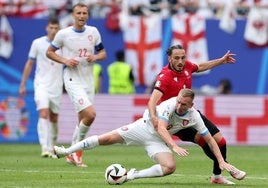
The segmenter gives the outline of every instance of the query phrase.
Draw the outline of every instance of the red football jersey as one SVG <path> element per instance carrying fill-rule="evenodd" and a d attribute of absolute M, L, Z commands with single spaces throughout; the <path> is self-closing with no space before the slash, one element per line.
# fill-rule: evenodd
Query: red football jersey
<path fill-rule="evenodd" d="M 197 71 L 199 66 L 195 64 L 188 61 L 186 61 L 182 72 L 178 73 L 170 69 L 169 65 L 166 65 L 158 75 L 157 78 L 155 85 L 155 89 L 156 89 L 160 90 L 163 94 L 162 98 L 160 99 L 159 103 L 172 97 L 174 97 L 178 95 L 179 91 L 183 88 L 191 88 L 192 86 L 192 73 Z"/>

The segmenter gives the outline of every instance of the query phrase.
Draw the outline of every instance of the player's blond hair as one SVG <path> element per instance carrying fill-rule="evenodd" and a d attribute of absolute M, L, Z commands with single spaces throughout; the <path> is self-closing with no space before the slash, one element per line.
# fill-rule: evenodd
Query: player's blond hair
<path fill-rule="evenodd" d="M 195 94 L 193 90 L 186 88 L 184 88 L 180 90 L 179 95 L 181 95 L 183 97 L 189 97 L 193 100 L 195 96 Z"/>

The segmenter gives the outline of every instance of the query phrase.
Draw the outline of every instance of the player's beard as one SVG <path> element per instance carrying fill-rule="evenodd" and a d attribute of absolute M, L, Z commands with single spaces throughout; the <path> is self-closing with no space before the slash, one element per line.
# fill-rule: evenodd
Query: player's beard
<path fill-rule="evenodd" d="M 181 64 L 179 64 L 175 66 L 172 64 L 169 66 L 173 69 L 172 70 L 179 73 L 180 71 L 181 73 L 183 69 L 183 65 Z"/>

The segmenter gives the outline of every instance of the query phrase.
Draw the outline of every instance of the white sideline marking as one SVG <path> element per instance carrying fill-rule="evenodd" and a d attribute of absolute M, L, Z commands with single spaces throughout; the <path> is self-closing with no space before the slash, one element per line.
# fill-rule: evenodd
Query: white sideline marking
<path fill-rule="evenodd" d="M 20 171 L 22 170 L 6 169 L 0 169 L 0 172 L 16 172 L 33 173 L 49 173 L 52 171 L 47 171 L 33 170 L 24 170 Z M 102 174 L 105 172 L 96 172 L 80 171 L 76 171 L 73 173 L 78 174 L 90 174 L 88 173 L 94 174 L 92 173 L 97 174 Z M 264 180 L 268 180 L 268 177 L 258 177 L 250 176 L 246 176 L 245 179 L 249 179 Z M 208 176 L 202 175 L 192 174 L 191 176 L 196 177 L 203 178 L 207 178 L 210 176 L 206 175 Z M 187 173 L 187 175 L 183 174 L 178 174 L 175 173 L 170 175 L 171 176 L 178 176 L 180 177 L 189 176 Z M 55 173 L 71 173 L 73 172 L 67 171 L 53 171 Z"/>

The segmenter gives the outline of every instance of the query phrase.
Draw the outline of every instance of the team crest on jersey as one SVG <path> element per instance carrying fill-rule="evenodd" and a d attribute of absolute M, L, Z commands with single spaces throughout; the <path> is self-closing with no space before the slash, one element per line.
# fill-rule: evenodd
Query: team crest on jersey
<path fill-rule="evenodd" d="M 178 82 L 178 78 L 176 77 L 174 77 L 173 80 L 177 82 Z"/>
<path fill-rule="evenodd" d="M 187 70 L 183 72 L 186 74 L 184 75 L 189 76 L 189 72 Z"/>
<path fill-rule="evenodd" d="M 89 41 L 92 41 L 93 40 L 93 36 L 91 35 L 89 35 L 88 38 Z"/>
<path fill-rule="evenodd" d="M 128 131 L 128 127 L 126 126 L 124 126 L 120 128 L 122 129 L 120 130 L 124 131 Z"/>
<path fill-rule="evenodd" d="M 84 101 L 83 99 L 79 99 L 78 101 L 80 105 L 83 105 Z"/>
<path fill-rule="evenodd" d="M 182 122 L 182 126 L 187 126 L 189 124 L 189 120 L 184 119 Z"/>

